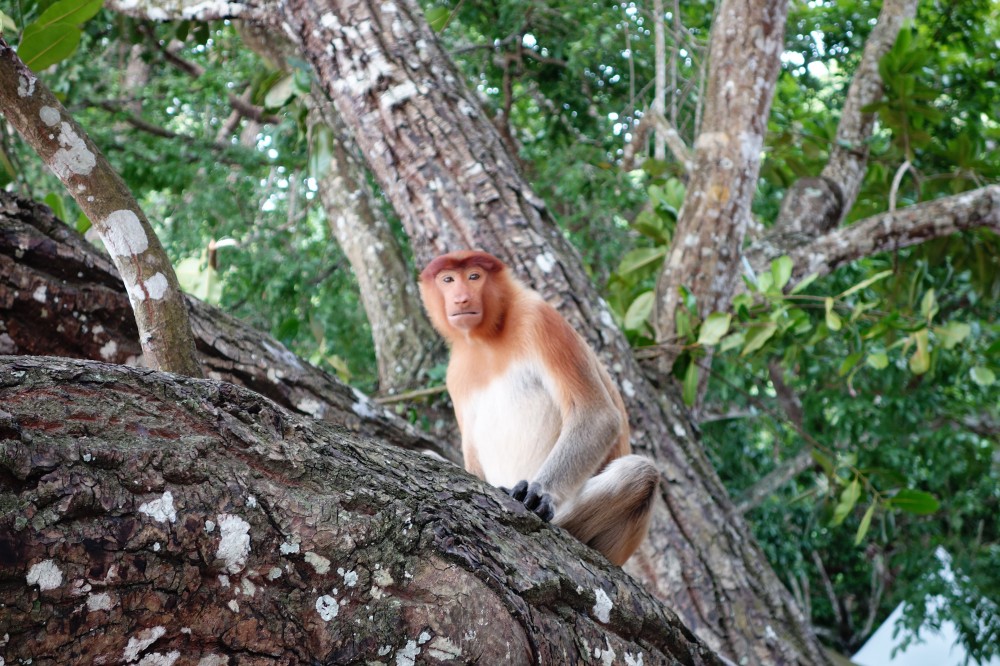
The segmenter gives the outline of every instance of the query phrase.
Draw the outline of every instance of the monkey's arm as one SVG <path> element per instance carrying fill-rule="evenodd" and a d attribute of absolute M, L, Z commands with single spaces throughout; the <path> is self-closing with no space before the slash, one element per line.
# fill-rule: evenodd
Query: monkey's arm
<path fill-rule="evenodd" d="M 538 319 L 540 327 L 535 342 L 544 372 L 543 383 L 559 407 L 563 426 L 557 440 L 534 478 L 516 485 L 512 494 L 534 511 L 534 505 L 546 504 L 544 495 L 551 495 L 550 504 L 558 505 L 573 497 L 585 481 L 596 473 L 612 451 L 626 425 L 622 414 L 609 390 L 602 377 L 599 362 L 595 355 L 554 309 L 546 307 Z"/>

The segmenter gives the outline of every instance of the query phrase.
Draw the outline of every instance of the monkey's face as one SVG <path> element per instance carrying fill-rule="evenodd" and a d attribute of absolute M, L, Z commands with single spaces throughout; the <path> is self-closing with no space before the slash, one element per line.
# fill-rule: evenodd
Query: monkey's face
<path fill-rule="evenodd" d="M 482 323 L 484 316 L 484 306 L 483 291 L 488 280 L 488 274 L 480 267 L 472 266 L 467 268 L 443 271 L 436 276 L 435 283 L 443 298 L 445 311 L 449 324 L 456 329 L 470 332 Z"/>

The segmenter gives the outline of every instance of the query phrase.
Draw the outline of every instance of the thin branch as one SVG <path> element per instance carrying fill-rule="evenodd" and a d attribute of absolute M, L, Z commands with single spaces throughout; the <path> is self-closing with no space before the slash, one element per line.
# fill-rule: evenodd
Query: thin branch
<path fill-rule="evenodd" d="M 979 189 L 910 206 L 896 211 L 879 214 L 840 228 L 814 239 L 790 238 L 787 245 L 770 238 L 754 244 L 745 253 L 752 268 L 758 273 L 768 270 L 772 260 L 785 254 L 790 256 L 794 266 L 792 284 L 810 274 L 825 275 L 850 262 L 879 253 L 918 244 L 964 230 L 984 228 L 1000 232 L 1000 185 L 992 185 Z"/>

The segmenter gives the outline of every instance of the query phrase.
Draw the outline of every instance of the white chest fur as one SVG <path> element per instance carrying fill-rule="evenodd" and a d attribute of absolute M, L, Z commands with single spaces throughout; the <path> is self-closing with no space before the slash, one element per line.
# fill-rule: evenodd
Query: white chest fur
<path fill-rule="evenodd" d="M 562 427 L 560 412 L 547 377 L 533 362 L 521 362 L 513 365 L 502 375 L 466 399 L 463 409 L 462 437 L 475 448 L 487 482 L 497 486 L 511 487 L 520 480 L 533 478 L 557 439 Z"/>

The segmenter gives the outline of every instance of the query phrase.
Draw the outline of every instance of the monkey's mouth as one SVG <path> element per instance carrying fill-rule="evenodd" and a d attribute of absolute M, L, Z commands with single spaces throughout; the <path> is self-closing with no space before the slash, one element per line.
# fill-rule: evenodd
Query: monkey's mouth
<path fill-rule="evenodd" d="M 479 311 L 462 311 L 449 314 L 449 318 L 456 319 L 454 318 L 472 317 L 481 315 Z"/>

